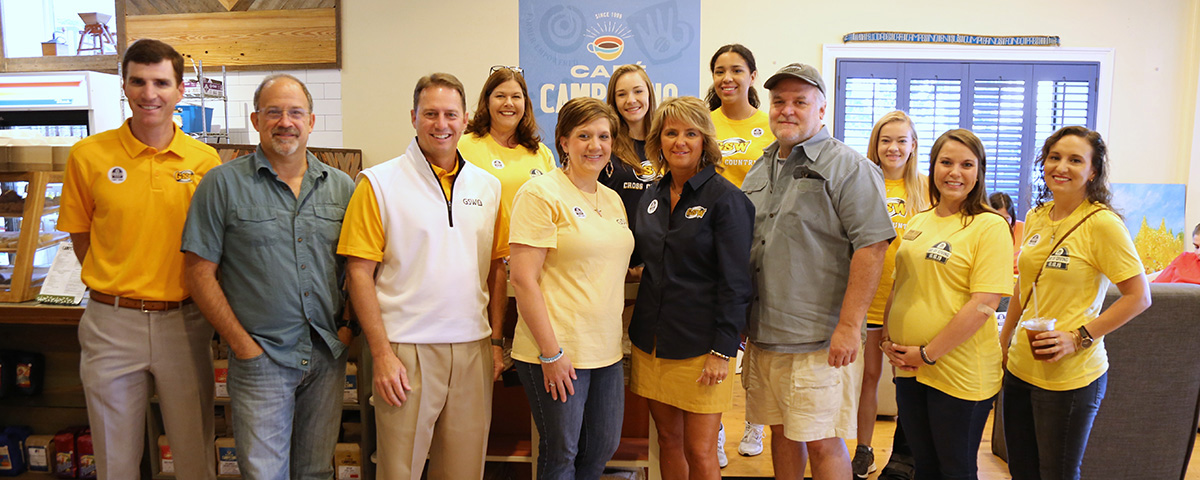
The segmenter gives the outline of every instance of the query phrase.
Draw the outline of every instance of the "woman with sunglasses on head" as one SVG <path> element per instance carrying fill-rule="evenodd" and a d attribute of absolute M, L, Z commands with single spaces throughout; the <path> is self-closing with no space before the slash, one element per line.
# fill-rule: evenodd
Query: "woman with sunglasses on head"
<path fill-rule="evenodd" d="M 1004 382 L 1004 429 L 1012 479 L 1079 479 L 1082 459 L 1095 415 L 1106 392 L 1108 361 L 1102 338 L 1131 320 L 1151 305 L 1150 291 L 1141 261 L 1121 217 L 1113 211 L 1107 177 L 1109 168 L 1106 145 L 1099 134 L 1082 126 L 1064 127 L 1047 138 L 1036 163 L 1042 170 L 1044 185 L 1040 187 L 1036 208 L 1027 215 L 1016 293 L 1010 303 L 1001 338 L 1007 354 Z M 1014 334 L 1021 319 L 1054 319 L 1053 330 L 1018 336 Z M 1117 285 L 1121 296 L 1107 309 L 1100 311 L 1110 283 Z"/>
<path fill-rule="evenodd" d="M 521 186 L 530 179 L 553 170 L 555 166 L 552 152 L 541 140 L 521 67 L 493 66 L 481 92 L 476 110 L 458 144 L 459 151 L 464 159 L 497 177 L 501 183 L 501 209 L 505 217 L 511 212 L 514 196 Z M 492 334 L 494 373 L 497 378 L 504 368 L 503 353 L 503 331 L 513 326 L 494 325 Z M 505 296 L 489 299 L 489 318 L 506 319 L 510 300 Z M 490 291 L 504 291 L 508 279 L 503 269 L 488 281 L 490 285 L 500 285 Z M 506 228 L 496 234 L 508 234 Z"/>
<path fill-rule="evenodd" d="M 732 382 L 726 383 L 731 357 L 736 356 L 740 333 L 744 327 L 752 289 L 749 266 L 755 209 L 746 195 L 719 174 L 721 158 L 708 112 L 700 98 L 682 97 L 667 99 L 655 114 L 645 150 L 664 177 L 649 188 L 634 213 L 637 249 L 646 261 L 629 332 L 633 344 L 630 389 L 647 400 L 658 433 L 659 459 L 664 479 L 720 479 L 719 459 L 712 447 L 717 440 L 722 413 L 732 408 Z"/>
<path fill-rule="evenodd" d="M 749 169 L 762 154 L 762 149 L 776 140 L 770 129 L 767 113 L 758 109 L 760 101 L 753 85 L 757 77 L 757 69 L 754 57 L 748 48 L 740 44 L 729 44 L 719 48 L 710 60 L 713 83 L 707 94 L 706 99 L 717 134 L 718 143 L 721 150 L 725 167 L 721 174 L 735 185 L 740 187 Z"/>
<path fill-rule="evenodd" d="M 977 455 L 982 435 L 993 401 L 1000 389 L 1001 359 L 995 312 L 1001 298 L 1011 292 L 1011 240 L 1006 222 L 988 206 L 985 187 L 986 159 L 982 143 L 971 131 L 958 129 L 946 132 L 933 144 L 930 155 L 929 188 L 933 208 L 917 214 L 910 220 L 895 257 L 895 281 L 885 320 L 886 334 L 879 346 L 897 369 L 896 388 L 900 422 L 914 456 L 917 480 L 978 479 Z"/>
<path fill-rule="evenodd" d="M 918 171 L 917 158 L 918 143 L 914 125 L 909 117 L 902 111 L 892 111 L 878 120 L 870 135 L 867 157 L 882 169 L 886 190 L 885 203 L 898 239 L 902 238 L 912 217 L 929 207 L 928 178 Z M 857 424 L 857 446 L 851 464 L 856 478 L 865 478 L 875 470 L 874 452 L 871 447 L 878 407 L 877 395 L 883 360 L 882 351 L 874 347 L 883 339 L 883 319 L 887 301 L 892 289 L 896 250 L 901 242 L 893 241 L 886 252 L 880 284 L 867 313 L 867 346 L 864 350 L 864 369 Z M 891 461 L 885 471 L 896 470 L 898 475 L 911 477 L 911 454 L 904 439 L 902 427 L 897 426 Z"/>
<path fill-rule="evenodd" d="M 584 96 L 569 101 L 560 109 L 555 134 L 556 146 L 563 166 L 525 184 L 514 199 L 510 231 L 511 277 L 520 316 L 516 330 L 512 352 L 539 434 L 538 479 L 598 479 L 619 444 L 624 402 L 624 380 L 621 312 L 624 301 L 624 282 L 634 241 L 620 197 L 597 179 L 610 160 L 613 133 L 617 128 L 617 116 L 602 101 Z"/>

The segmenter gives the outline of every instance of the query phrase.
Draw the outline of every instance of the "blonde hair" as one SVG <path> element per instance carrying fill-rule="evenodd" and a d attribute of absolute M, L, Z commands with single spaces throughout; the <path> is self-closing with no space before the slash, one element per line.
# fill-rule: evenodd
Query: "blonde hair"
<path fill-rule="evenodd" d="M 629 126 L 624 117 L 619 113 L 619 109 L 616 104 L 616 84 L 621 77 L 627 74 L 636 73 L 644 81 L 648 99 L 641 135 L 647 135 L 650 127 L 650 122 L 645 120 L 652 119 L 656 108 L 656 100 L 650 78 L 642 66 L 634 64 L 628 64 L 617 68 L 613 73 L 608 86 L 607 103 L 612 110 L 618 114 L 618 130 L 613 132 L 614 138 L 612 153 L 622 162 L 634 168 L 635 171 L 640 171 L 642 166 L 635 149 Z"/>
<path fill-rule="evenodd" d="M 701 156 L 697 169 L 701 170 L 710 165 L 716 165 L 718 173 L 724 169 L 720 148 L 716 139 L 715 127 L 704 102 L 695 96 L 669 98 L 656 110 L 646 141 L 645 149 L 647 157 L 657 172 L 666 172 L 667 166 L 662 154 L 661 134 L 667 120 L 676 120 L 700 131 L 704 137 Z"/>
<path fill-rule="evenodd" d="M 883 126 L 895 122 L 903 122 L 909 127 L 912 144 L 912 148 L 904 166 L 903 178 L 906 194 L 906 209 L 909 216 L 929 208 L 931 204 L 929 187 L 928 182 L 918 170 L 917 163 L 918 140 L 914 124 L 904 111 L 897 110 L 887 113 L 877 121 L 873 128 L 870 136 L 867 157 L 878 166 L 883 167 L 878 152 L 879 137 Z"/>

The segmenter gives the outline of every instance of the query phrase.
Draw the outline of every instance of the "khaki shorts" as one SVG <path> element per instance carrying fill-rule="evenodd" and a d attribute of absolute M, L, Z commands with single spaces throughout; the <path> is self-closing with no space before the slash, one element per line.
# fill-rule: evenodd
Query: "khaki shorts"
<path fill-rule="evenodd" d="M 852 438 L 856 436 L 857 412 L 863 369 L 862 351 L 848 367 L 835 368 L 828 365 L 828 349 L 800 354 L 770 352 L 748 343 L 746 350 L 743 374 L 743 383 L 746 390 L 746 419 L 751 423 L 783 426 L 785 438 L 799 442 L 806 442 L 832 438 Z"/>

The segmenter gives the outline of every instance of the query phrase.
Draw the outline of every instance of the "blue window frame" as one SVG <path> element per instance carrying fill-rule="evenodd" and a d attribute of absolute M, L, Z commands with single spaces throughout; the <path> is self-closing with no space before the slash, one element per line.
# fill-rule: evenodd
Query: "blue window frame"
<path fill-rule="evenodd" d="M 1099 62 L 967 62 L 957 61 L 838 59 L 837 64 L 837 94 L 834 127 L 835 136 L 865 155 L 873 123 L 891 110 L 906 110 L 917 128 L 919 170 L 928 172 L 930 147 L 939 135 L 952 128 L 971 129 L 984 143 L 988 159 L 986 186 L 989 192 L 1002 191 L 1013 197 L 1018 217 L 1023 219 L 1042 176 L 1034 170 L 1034 164 L 1046 137 L 1062 126 L 1080 125 L 1095 129 Z"/>

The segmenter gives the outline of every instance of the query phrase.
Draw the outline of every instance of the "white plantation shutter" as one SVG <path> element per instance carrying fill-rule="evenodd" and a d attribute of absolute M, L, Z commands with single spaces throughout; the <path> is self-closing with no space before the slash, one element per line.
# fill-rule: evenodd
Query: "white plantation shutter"
<path fill-rule="evenodd" d="M 988 159 L 988 172 L 984 180 L 989 192 L 1002 191 L 1014 197 L 1019 218 L 1026 212 L 1041 176 L 1033 166 L 1045 138 L 1062 126 L 1080 125 L 1095 129 L 1098 64 L 1088 63 L 891 61 L 838 59 L 836 110 L 834 114 L 835 136 L 865 154 L 873 122 L 892 109 L 906 110 L 917 128 L 919 170 L 928 172 L 928 154 L 935 139 L 950 128 L 969 128 L 982 140 Z"/>
<path fill-rule="evenodd" d="M 989 194 L 998 191 L 1007 193 L 1014 198 L 1020 198 L 1022 150 L 1024 140 L 1026 85 L 1024 80 L 981 79 L 974 82 L 974 101 L 972 107 L 972 119 L 970 128 L 982 141 L 987 157 L 987 169 L 985 183 Z"/>
<path fill-rule="evenodd" d="M 897 80 L 893 78 L 866 78 L 850 78 L 846 80 L 845 95 L 844 133 L 842 141 L 865 156 L 870 136 L 874 123 L 885 114 L 896 109 L 897 99 Z"/>

